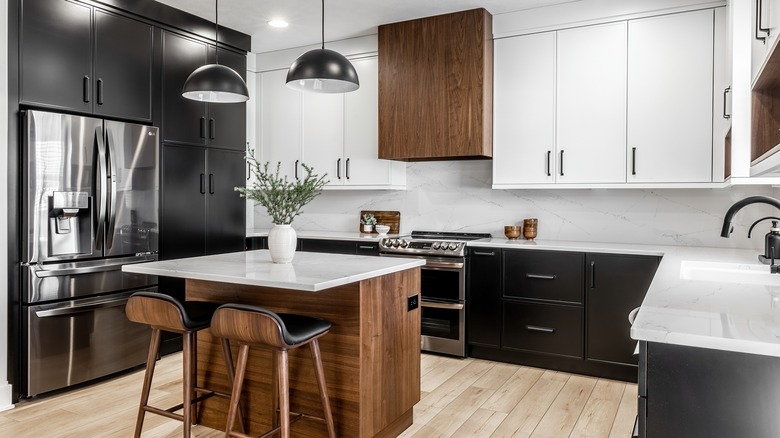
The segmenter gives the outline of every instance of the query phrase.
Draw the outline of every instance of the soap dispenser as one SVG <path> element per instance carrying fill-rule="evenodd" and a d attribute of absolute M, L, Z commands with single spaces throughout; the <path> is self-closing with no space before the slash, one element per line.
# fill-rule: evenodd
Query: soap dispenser
<path fill-rule="evenodd" d="M 761 219 L 760 219 L 752 224 L 749 230 L 748 237 L 750 237 L 754 226 L 763 220 L 772 219 L 772 224 L 769 232 L 765 236 L 765 243 L 764 254 L 758 256 L 759 261 L 765 264 L 770 264 L 776 259 L 780 259 L 780 226 L 777 225 L 780 218 L 774 217 L 766 217 Z"/>

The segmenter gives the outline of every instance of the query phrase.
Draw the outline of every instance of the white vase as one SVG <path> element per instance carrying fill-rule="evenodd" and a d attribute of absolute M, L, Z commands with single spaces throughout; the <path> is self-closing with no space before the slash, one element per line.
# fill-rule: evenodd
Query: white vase
<path fill-rule="evenodd" d="M 268 245 L 271 258 L 274 263 L 290 263 L 293 259 L 295 253 L 297 240 L 297 234 L 290 224 L 274 224 L 268 235 Z"/>

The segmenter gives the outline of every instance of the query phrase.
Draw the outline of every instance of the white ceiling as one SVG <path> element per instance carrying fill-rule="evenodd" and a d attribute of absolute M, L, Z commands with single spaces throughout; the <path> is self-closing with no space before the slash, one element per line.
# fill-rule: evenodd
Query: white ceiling
<path fill-rule="evenodd" d="M 578 0 L 327 0 L 325 4 L 325 40 L 332 41 L 376 33 L 377 25 L 481 7 L 485 8 L 493 15 L 561 3 L 565 3 Z M 320 41 L 321 0 L 220 0 L 219 5 L 219 24 L 252 35 L 252 51 L 256 53 L 316 44 Z M 213 21 L 215 16 L 215 0 L 156 0 L 162 3 L 204 18 Z M 278 17 L 290 23 L 289 27 L 281 29 L 270 27 L 267 22 Z"/>

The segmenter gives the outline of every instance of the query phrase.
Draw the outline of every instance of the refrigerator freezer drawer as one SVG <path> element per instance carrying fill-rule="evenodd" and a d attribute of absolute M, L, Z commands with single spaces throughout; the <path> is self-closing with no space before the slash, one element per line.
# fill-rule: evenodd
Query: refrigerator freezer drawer
<path fill-rule="evenodd" d="M 128 321 L 125 315 L 125 304 L 131 292 L 104 297 L 77 300 L 61 303 L 26 307 L 24 316 L 27 333 L 26 345 L 27 353 L 27 371 L 23 391 L 24 396 L 31 396 L 77 384 L 143 364 L 146 358 L 151 331 L 148 326 Z"/>
<path fill-rule="evenodd" d="M 121 271 L 122 265 L 134 263 L 157 260 L 157 255 L 125 258 L 40 266 L 25 266 L 27 272 L 24 276 L 24 288 L 26 292 L 23 297 L 24 303 L 28 304 L 65 299 L 71 299 L 107 293 L 151 287 L 157 285 L 157 277 L 150 275 L 127 273 Z"/>

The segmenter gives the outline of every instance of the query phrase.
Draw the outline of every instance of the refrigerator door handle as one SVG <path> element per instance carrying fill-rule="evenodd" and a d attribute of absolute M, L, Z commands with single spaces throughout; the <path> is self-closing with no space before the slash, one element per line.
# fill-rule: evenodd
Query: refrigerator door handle
<path fill-rule="evenodd" d="M 53 309 L 39 311 L 35 312 L 36 316 L 40 318 L 62 316 L 66 316 L 93 311 L 98 309 L 122 306 L 126 304 L 129 298 L 121 298 L 123 299 L 105 301 L 101 302 L 74 306 L 70 306 Z"/>
<path fill-rule="evenodd" d="M 116 218 L 117 189 L 116 185 L 117 174 L 115 154 L 115 149 L 113 143 L 112 131 L 108 128 L 106 128 L 106 140 L 108 152 L 108 166 L 110 173 L 107 179 L 110 186 L 110 203 L 108 207 L 108 217 L 107 238 L 106 245 L 107 249 L 112 249 L 115 230 Z"/>
<path fill-rule="evenodd" d="M 103 245 L 103 238 L 107 200 L 106 198 L 108 190 L 107 184 L 106 149 L 104 140 L 102 127 L 97 127 L 95 133 L 95 138 L 98 152 L 96 177 L 96 186 L 98 193 L 98 216 L 95 237 L 96 244 L 95 248 L 102 251 Z"/>
<path fill-rule="evenodd" d="M 96 262 L 81 262 L 80 264 L 90 263 L 88 266 L 74 266 L 77 264 L 48 265 L 49 269 L 44 268 L 42 265 L 34 265 L 32 271 L 36 277 L 41 278 L 66 276 L 111 271 L 121 271 L 124 265 L 154 261 L 158 260 L 158 256 L 154 254 L 147 255 L 119 258 Z"/>

